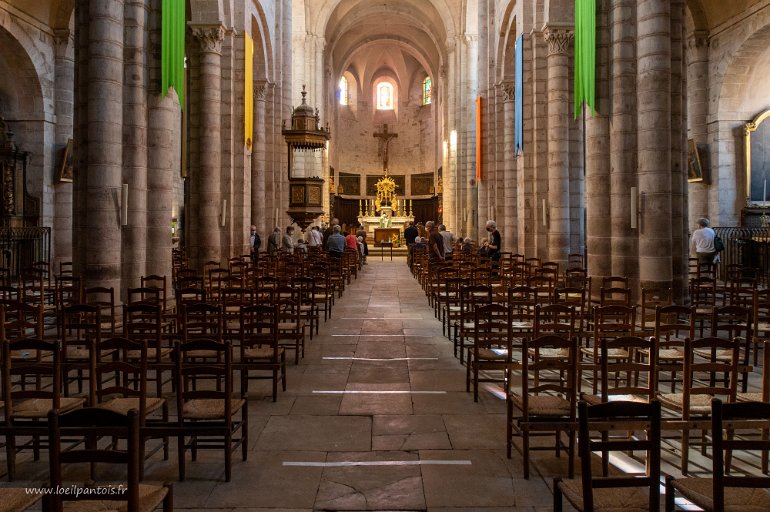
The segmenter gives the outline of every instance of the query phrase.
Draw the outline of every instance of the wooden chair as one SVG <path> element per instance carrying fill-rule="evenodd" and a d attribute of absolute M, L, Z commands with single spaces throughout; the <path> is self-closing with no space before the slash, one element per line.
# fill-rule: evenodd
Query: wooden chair
<path fill-rule="evenodd" d="M 128 512 L 152 512 L 162 504 L 164 512 L 171 512 L 173 508 L 173 489 L 169 484 L 158 485 L 140 484 L 140 469 L 142 461 L 139 448 L 141 444 L 139 414 L 133 409 L 126 415 L 98 408 L 87 408 L 62 415 L 53 410 L 48 416 L 50 483 L 52 489 L 72 489 L 72 485 L 65 482 L 65 465 L 83 464 L 91 467 L 91 482 L 80 487 L 84 492 L 52 493 L 45 496 L 44 510 L 53 512 L 95 510 L 124 510 Z M 119 486 L 111 482 L 114 476 L 101 485 L 92 481 L 95 477 L 94 468 L 96 463 L 113 465 L 126 470 L 125 492 L 110 492 L 98 493 L 98 499 L 84 487 L 115 489 Z M 127 450 L 117 450 L 112 445 L 100 449 L 97 443 L 99 437 L 115 436 L 127 439 Z M 61 441 L 63 437 L 84 439 L 83 448 L 63 449 Z"/>
<path fill-rule="evenodd" d="M 690 280 L 689 287 L 691 301 L 691 305 L 696 309 L 696 326 L 699 331 L 698 336 L 703 337 L 705 333 L 705 325 L 712 319 L 713 309 L 716 305 L 716 296 L 717 290 L 716 281 L 713 277 L 701 276 Z"/>
<path fill-rule="evenodd" d="M 103 334 L 111 336 L 116 334 L 117 322 L 114 288 L 110 287 L 92 287 L 84 289 L 84 303 L 98 306 L 100 310 L 100 318 L 102 323 L 101 328 Z"/>
<path fill-rule="evenodd" d="M 770 425 L 770 403 L 724 403 L 715 397 L 711 403 L 713 457 L 712 462 L 712 478 L 666 478 L 666 512 L 673 512 L 675 508 L 675 497 L 677 493 L 707 512 L 735 511 L 763 511 L 770 510 L 770 478 L 762 476 L 731 474 L 731 459 L 735 452 L 741 450 L 759 450 L 765 453 L 770 449 L 770 440 L 766 434 L 762 434 L 758 440 L 756 436 L 747 436 L 745 430 L 751 428 L 756 428 L 766 432 Z M 735 424 L 741 424 L 741 434 L 737 436 L 734 432 Z"/>
<path fill-rule="evenodd" d="M 694 418 L 703 420 L 708 418 L 711 412 L 711 399 L 716 396 L 722 396 L 731 403 L 736 401 L 739 345 L 733 340 L 711 337 L 685 341 L 685 356 L 683 389 L 681 393 L 659 393 L 658 397 L 664 407 L 675 412 L 685 423 Z M 686 426 L 682 429 L 681 454 L 682 474 L 687 476 L 689 463 L 690 429 Z M 733 355 L 727 359 L 718 357 L 718 351 L 729 350 Z M 703 429 L 703 437 L 702 450 L 705 455 L 707 429 Z M 719 381 L 715 377 L 722 374 L 726 376 L 726 381 Z"/>
<path fill-rule="evenodd" d="M 455 327 L 455 333 L 453 341 L 455 358 L 459 355 L 461 364 L 464 363 L 464 358 L 465 352 L 472 342 L 474 324 L 475 320 L 475 316 L 474 312 L 476 307 L 492 303 L 492 290 L 491 286 L 471 286 L 462 287 L 460 291 L 460 310 Z"/>
<path fill-rule="evenodd" d="M 299 364 L 299 358 L 304 357 L 306 324 L 302 318 L 300 291 L 296 288 L 289 286 L 279 286 L 275 291 L 275 295 L 271 304 L 279 306 L 278 340 L 280 345 L 288 350 L 294 350 L 295 354 L 295 364 Z"/>
<path fill-rule="evenodd" d="M 669 287 L 661 289 L 657 288 L 652 289 L 642 288 L 641 297 L 640 311 L 637 317 L 638 325 L 637 333 L 641 336 L 653 336 L 656 316 L 656 311 L 658 307 L 668 306 L 673 304 L 672 295 L 672 291 Z"/>
<path fill-rule="evenodd" d="M 554 512 L 562 512 L 563 496 L 579 511 L 590 511 L 594 512 L 624 510 L 641 510 L 658 511 L 660 507 L 661 408 L 657 400 L 651 403 L 613 402 L 589 406 L 585 401 L 578 403 L 579 419 L 579 454 L 581 465 L 581 480 L 570 480 L 554 479 Z M 610 476 L 605 473 L 601 476 L 595 476 L 592 463 L 593 453 L 600 451 L 605 455 L 611 451 L 646 451 L 647 471 L 643 477 L 625 474 Z M 610 432 L 621 430 L 627 431 L 643 429 L 647 432 L 646 439 L 629 438 L 625 436 L 618 438 L 609 437 Z"/>
<path fill-rule="evenodd" d="M 509 372 L 512 361 L 512 337 L 511 322 L 509 316 L 509 307 L 497 304 L 489 304 L 476 307 L 474 313 L 473 344 L 468 349 L 466 371 L 466 392 L 470 391 L 471 379 L 473 383 L 474 402 L 478 402 L 478 394 L 479 382 L 502 382 L 507 396 L 510 388 Z M 502 372 L 502 377 L 494 378 L 488 374 L 493 371 Z M 486 376 L 481 375 L 482 370 Z"/>
<path fill-rule="evenodd" d="M 2 343 L 3 359 L 3 387 L 5 444 L 8 475 L 9 480 L 14 481 L 16 474 L 16 452 L 25 448 L 33 448 L 35 461 L 39 459 L 40 438 L 46 435 L 46 420 L 50 410 L 65 412 L 82 407 L 85 401 L 84 397 L 62 397 L 61 358 L 61 345 L 57 342 L 50 342 L 38 339 L 25 338 Z M 26 445 L 17 446 L 17 437 L 31 437 L 32 441 Z M 42 354 L 51 355 L 51 360 L 43 360 Z M 18 386 L 18 382 L 31 384 Z"/>
<path fill-rule="evenodd" d="M 656 307 L 654 333 L 657 344 L 654 352 L 649 357 L 657 358 L 657 368 L 658 374 L 657 378 L 658 386 L 664 381 L 660 378 L 660 374 L 668 370 L 671 374 L 670 382 L 671 386 L 670 393 L 676 392 L 677 372 L 683 372 L 684 360 L 684 348 L 686 339 L 695 339 L 695 330 L 696 312 L 694 307 L 675 305 Z"/>
<path fill-rule="evenodd" d="M 752 330 L 753 326 L 752 307 L 732 306 L 714 307 L 711 322 L 711 336 L 734 340 L 740 344 L 739 369 L 742 376 L 742 392 L 746 392 L 748 388 L 748 376 L 752 369 L 750 365 L 751 358 L 750 354 L 753 343 Z M 723 360 L 732 356 L 732 350 L 725 349 L 718 352 L 717 357 Z M 709 354 L 700 354 L 704 356 Z"/>
<path fill-rule="evenodd" d="M 247 402 L 242 395 L 233 396 L 232 348 L 229 342 L 221 342 L 205 339 L 198 339 L 185 343 L 178 343 L 176 348 L 177 406 L 178 427 L 180 432 L 178 439 L 178 463 L 180 480 L 185 480 L 186 456 L 187 449 L 191 451 L 193 462 L 197 457 L 197 449 L 220 449 L 224 450 L 225 478 L 228 483 L 231 479 L 232 452 L 240 446 L 242 450 L 242 460 L 247 461 L 248 439 L 248 417 Z M 219 354 L 216 359 L 223 363 L 204 363 L 194 362 L 200 352 Z M 239 433 L 241 437 L 234 437 Z"/>
<path fill-rule="evenodd" d="M 91 351 L 90 364 L 90 373 L 89 402 L 90 406 L 109 410 L 126 416 L 133 409 L 137 410 L 140 427 L 144 427 L 150 415 L 160 412 L 160 420 L 167 424 L 169 417 L 166 398 L 149 396 L 147 382 L 148 361 L 146 343 L 119 337 L 113 337 L 104 340 Z M 168 460 L 168 437 L 163 437 L 164 460 Z M 145 445 L 143 441 L 138 448 L 141 452 L 140 462 L 145 460 Z M 140 476 L 143 472 L 143 464 L 140 468 Z M 137 352 L 140 354 L 138 359 L 134 356 Z"/>
<path fill-rule="evenodd" d="M 42 498 L 42 494 L 30 493 L 29 487 L 0 487 L 0 512 L 22 512 L 27 510 L 38 502 Z"/>
<path fill-rule="evenodd" d="M 591 357 L 592 382 L 593 394 L 597 394 L 599 382 L 598 373 L 601 364 L 600 353 L 602 339 L 610 339 L 622 336 L 635 336 L 636 312 L 634 307 L 623 305 L 607 305 L 594 307 L 593 332 L 592 348 L 581 348 L 581 356 Z M 615 347 L 608 351 L 607 356 L 616 362 L 623 361 L 630 362 L 630 352 L 620 347 Z M 583 367 L 581 364 L 581 375 Z"/>
<path fill-rule="evenodd" d="M 76 304 L 65 307 L 62 313 L 61 339 L 62 345 L 62 376 L 64 384 L 64 395 L 69 396 L 69 385 L 73 380 L 77 385 L 77 393 L 82 395 L 85 370 L 89 369 L 89 362 L 91 353 L 101 343 L 101 328 L 100 309 L 97 305 Z M 76 377 L 70 379 L 70 372 L 76 372 Z"/>
<path fill-rule="evenodd" d="M 601 395 L 583 395 L 582 399 L 592 405 L 613 401 L 622 401 L 644 403 L 649 403 L 656 397 L 656 360 L 655 353 L 656 341 L 654 337 L 621 336 L 613 339 L 602 339 L 600 343 L 601 347 L 600 351 L 601 357 L 600 369 Z M 629 353 L 629 359 L 614 360 L 609 355 L 612 351 L 624 351 Z M 635 355 L 643 351 L 654 356 L 643 359 Z"/>
<path fill-rule="evenodd" d="M 558 336 L 548 335 L 542 337 L 524 341 L 524 351 L 528 354 L 532 352 L 534 357 L 522 357 L 522 385 L 520 390 L 512 390 L 507 396 L 507 454 L 510 459 L 514 432 L 522 436 L 522 447 L 524 478 L 529 479 L 530 450 L 551 448 L 530 446 L 530 437 L 539 433 L 543 435 L 555 434 L 557 457 L 564 446 L 561 439 L 562 432 L 568 436 L 568 455 L 569 477 L 574 475 L 574 460 L 576 404 L 577 345 L 575 339 L 566 339 Z M 570 356 L 565 359 L 540 358 L 540 350 L 567 350 Z M 514 408 L 522 412 L 520 417 L 514 419 Z"/>
<path fill-rule="evenodd" d="M 753 307 L 752 316 L 754 322 L 753 331 L 753 365 L 757 367 L 758 359 L 759 349 L 764 347 L 765 341 L 770 340 L 770 289 L 764 289 L 762 290 L 755 290 L 753 300 L 752 309 Z"/>
<path fill-rule="evenodd" d="M 160 305 L 143 303 L 134 304 L 123 304 L 123 337 L 145 343 L 147 348 L 148 371 L 155 373 L 152 378 L 156 385 L 155 396 L 163 396 L 164 372 L 173 369 L 170 358 L 172 350 L 165 341 L 163 334 L 163 326 Z M 131 351 L 130 356 L 132 360 L 137 361 L 141 357 L 141 353 Z"/>
<path fill-rule="evenodd" d="M 277 389 L 279 380 L 285 393 L 286 389 L 286 371 L 285 348 L 278 345 L 278 330 L 279 314 L 278 305 L 255 304 L 242 307 L 240 313 L 240 333 L 241 393 L 248 395 L 248 381 L 252 379 L 272 379 L 272 396 L 274 403 L 277 399 Z M 268 372 L 268 376 L 253 376 L 252 372 Z"/>

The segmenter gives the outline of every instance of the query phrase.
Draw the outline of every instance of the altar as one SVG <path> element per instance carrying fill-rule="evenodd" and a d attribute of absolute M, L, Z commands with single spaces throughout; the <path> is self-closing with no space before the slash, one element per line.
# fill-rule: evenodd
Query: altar
<path fill-rule="evenodd" d="M 379 216 L 373 215 L 373 211 L 365 212 L 361 211 L 358 217 L 358 222 L 365 230 L 369 239 L 373 239 L 375 229 L 391 229 L 397 231 L 400 235 L 412 220 L 414 220 L 414 216 L 400 211 L 394 212 L 391 207 L 384 206 L 380 208 L 381 213 Z M 383 222 L 382 212 L 385 212 L 387 220 Z"/>

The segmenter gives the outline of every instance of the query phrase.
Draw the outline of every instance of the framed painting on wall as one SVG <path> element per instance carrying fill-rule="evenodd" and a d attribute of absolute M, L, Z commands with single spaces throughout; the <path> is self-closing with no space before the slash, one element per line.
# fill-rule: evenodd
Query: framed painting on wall
<path fill-rule="evenodd" d="M 57 167 L 57 171 L 56 182 L 62 183 L 63 182 L 72 182 L 74 177 L 73 158 L 73 139 L 69 139 L 65 147 L 59 150 L 59 164 Z"/>
<path fill-rule="evenodd" d="M 697 145 L 694 139 L 688 139 L 688 182 L 703 182 L 704 180 L 702 167 Z"/>
<path fill-rule="evenodd" d="M 411 195 L 432 195 L 434 192 L 434 177 L 433 173 L 423 173 L 421 174 L 415 174 L 411 176 Z"/>

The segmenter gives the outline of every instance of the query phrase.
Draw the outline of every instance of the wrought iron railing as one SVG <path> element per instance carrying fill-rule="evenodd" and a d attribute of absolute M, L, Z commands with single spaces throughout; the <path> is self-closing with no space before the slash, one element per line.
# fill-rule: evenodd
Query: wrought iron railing
<path fill-rule="evenodd" d="M 0 267 L 9 269 L 11 276 L 18 276 L 23 269 L 39 261 L 50 261 L 51 239 L 51 227 L 1 227 L 0 232 Z"/>
<path fill-rule="evenodd" d="M 748 269 L 756 269 L 756 276 L 760 285 L 767 286 L 768 270 L 770 270 L 770 228 L 756 227 L 714 227 L 715 232 L 724 241 L 725 249 L 720 254 L 717 270 L 718 274 L 721 278 L 725 278 L 727 265 L 734 264 L 739 264 Z"/>

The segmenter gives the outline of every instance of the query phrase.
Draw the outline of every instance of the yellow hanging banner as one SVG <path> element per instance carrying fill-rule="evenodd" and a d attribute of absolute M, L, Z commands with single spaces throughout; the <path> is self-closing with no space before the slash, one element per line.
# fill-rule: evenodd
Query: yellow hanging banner
<path fill-rule="evenodd" d="M 253 87 L 253 62 L 254 48 L 253 41 L 247 32 L 244 38 L 245 43 L 244 60 L 245 58 L 244 69 L 244 143 L 247 150 L 251 151 L 253 140 L 253 110 L 254 106 Z"/>

